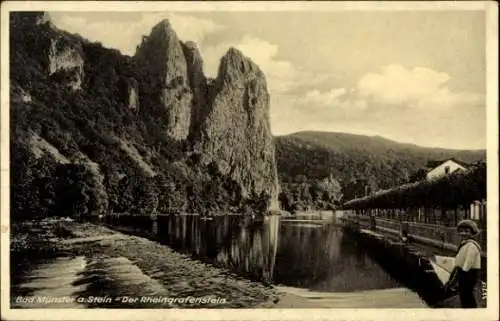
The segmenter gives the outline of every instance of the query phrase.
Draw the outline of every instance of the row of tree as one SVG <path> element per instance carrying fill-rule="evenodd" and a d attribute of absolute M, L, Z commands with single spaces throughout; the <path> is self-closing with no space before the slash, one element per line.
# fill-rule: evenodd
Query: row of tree
<path fill-rule="evenodd" d="M 69 163 L 56 163 L 49 155 L 43 155 L 39 158 L 29 157 L 14 157 L 11 169 L 11 211 L 13 218 L 18 219 L 53 216 L 81 216 L 104 212 L 108 207 L 108 198 L 106 193 L 102 191 L 100 179 L 85 165 Z"/>
<path fill-rule="evenodd" d="M 132 215 L 171 214 L 183 212 L 198 213 L 202 215 L 212 215 L 218 213 L 264 213 L 269 206 L 270 196 L 265 193 L 243 197 L 239 185 L 218 173 L 187 179 L 183 179 L 168 172 L 161 172 L 154 176 L 147 176 L 138 171 L 133 175 L 123 175 L 116 180 L 110 179 L 108 171 L 105 177 L 91 168 L 89 164 L 65 163 L 57 162 L 51 155 L 46 154 L 36 157 L 25 147 L 17 145 L 13 152 L 11 176 L 11 212 L 14 219 L 29 219 L 39 217 L 62 216 L 78 217 L 110 213 L 127 213 Z"/>
<path fill-rule="evenodd" d="M 482 162 L 467 171 L 453 173 L 435 180 L 425 180 L 400 186 L 392 189 L 380 191 L 372 195 L 352 200 L 345 203 L 344 207 L 350 209 L 377 208 L 409 208 L 420 207 L 452 209 L 461 207 L 466 208 L 474 201 L 486 199 L 486 163 Z"/>

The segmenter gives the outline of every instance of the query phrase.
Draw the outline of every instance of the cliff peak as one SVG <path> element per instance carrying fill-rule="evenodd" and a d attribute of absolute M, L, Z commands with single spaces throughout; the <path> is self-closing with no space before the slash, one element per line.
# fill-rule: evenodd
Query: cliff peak
<path fill-rule="evenodd" d="M 167 19 L 163 19 L 152 28 L 152 32 L 151 33 L 152 35 L 161 32 L 170 33 L 174 33 L 175 35 L 175 32 L 169 20 Z"/>
<path fill-rule="evenodd" d="M 256 79 L 260 82 L 262 81 L 265 87 L 266 85 L 266 80 L 264 75 L 260 68 L 248 57 L 244 55 L 241 51 L 233 47 L 231 47 L 221 59 L 217 79 L 219 86 L 223 83 L 231 83 L 236 86 L 241 86 L 243 81 L 245 82 L 251 79 Z"/>
<path fill-rule="evenodd" d="M 253 67 L 257 67 L 257 65 L 248 57 L 243 54 L 239 49 L 232 47 L 230 47 L 222 58 L 221 60 L 221 64 L 233 64 L 235 65 L 239 63 L 242 64 L 248 65 Z"/>
<path fill-rule="evenodd" d="M 244 55 L 239 49 L 238 49 L 234 47 L 231 47 L 227 50 L 226 55 L 245 56 Z"/>
<path fill-rule="evenodd" d="M 161 51 L 164 55 L 166 50 L 170 50 L 174 46 L 176 46 L 180 42 L 175 31 L 172 27 L 168 19 L 164 19 L 152 27 L 149 36 L 143 36 L 141 45 L 137 49 L 136 56 L 142 54 L 146 51 L 151 51 L 151 49 L 156 49 L 156 51 Z"/>
<path fill-rule="evenodd" d="M 195 42 L 191 41 L 186 41 L 185 43 L 184 41 L 184 46 L 189 49 L 192 50 L 194 50 L 199 51 L 198 46 Z"/>

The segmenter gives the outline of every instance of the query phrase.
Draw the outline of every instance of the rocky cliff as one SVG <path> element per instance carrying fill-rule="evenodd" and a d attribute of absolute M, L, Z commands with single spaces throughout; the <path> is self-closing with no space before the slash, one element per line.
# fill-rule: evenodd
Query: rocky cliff
<path fill-rule="evenodd" d="M 203 72 L 203 61 L 196 45 L 191 42 L 182 43 L 167 20 L 159 22 L 139 45 L 134 56 L 130 57 L 56 28 L 46 13 L 12 13 L 11 19 L 11 143 L 14 188 L 12 202 L 15 215 L 56 215 L 68 210 L 62 198 L 74 197 L 76 205 L 72 207 L 81 214 L 113 212 L 149 213 L 154 212 L 239 212 L 250 207 L 260 211 L 277 207 L 278 186 L 273 142 L 269 122 L 269 96 L 264 73 L 239 51 L 232 49 L 222 58 L 217 79 L 209 84 Z"/>
<path fill-rule="evenodd" d="M 141 90 L 149 94 L 148 101 L 144 102 L 145 113 L 154 108 L 163 108 L 165 117 L 159 121 L 164 122 L 165 131 L 167 135 L 176 140 L 181 140 L 186 139 L 189 132 L 191 120 L 191 107 L 193 95 L 189 83 L 188 68 L 182 45 L 173 29 L 167 20 L 163 20 L 153 28 L 149 36 L 143 38 L 142 44 L 138 47 L 134 59 L 137 63 L 138 67 L 146 76 L 140 84 Z"/>
<path fill-rule="evenodd" d="M 277 172 L 275 162 L 275 155 L 274 144 L 271 133 L 269 117 L 269 94 L 267 89 L 266 78 L 258 66 L 236 49 L 232 48 L 222 58 L 218 74 L 213 89 L 213 97 L 209 104 L 207 114 L 201 124 L 202 164 L 215 163 L 219 171 L 237 181 L 241 184 L 243 197 L 266 194 L 270 197 L 272 206 L 277 207 Z"/>
<path fill-rule="evenodd" d="M 207 79 L 203 72 L 203 60 L 195 42 L 187 42 L 183 44 L 183 48 L 188 70 L 189 83 L 193 96 L 191 107 L 191 127 L 190 131 L 191 137 L 198 137 L 200 132 L 200 124 L 206 116 L 209 102 Z"/>
<path fill-rule="evenodd" d="M 82 80 L 84 74 L 83 69 L 84 61 L 82 48 L 80 44 L 76 44 L 72 45 L 66 42 L 64 37 L 59 37 L 54 39 L 50 39 L 50 47 L 48 56 L 49 64 L 48 68 L 49 72 L 49 75 L 66 74 L 67 78 L 66 85 L 75 90 L 81 89 Z"/>

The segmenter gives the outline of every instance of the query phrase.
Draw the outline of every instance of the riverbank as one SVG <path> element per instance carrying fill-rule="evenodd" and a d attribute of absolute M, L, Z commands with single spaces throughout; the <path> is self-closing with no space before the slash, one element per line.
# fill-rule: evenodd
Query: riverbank
<path fill-rule="evenodd" d="M 27 297 L 40 295 L 66 297 L 75 304 L 70 307 L 101 308 L 105 307 L 122 308 L 252 308 L 272 307 L 280 299 L 276 288 L 247 280 L 227 270 L 194 260 L 188 256 L 176 252 L 166 246 L 144 238 L 120 233 L 99 225 L 69 221 L 52 220 L 37 222 L 29 222 L 12 228 L 11 266 L 16 272 L 13 279 L 12 296 L 13 307 L 58 307 L 56 302 L 38 302 L 38 306 L 28 302 L 23 302 L 17 297 Z M 53 283 L 48 278 L 53 277 Z M 101 298 L 98 300 L 88 298 Z"/>

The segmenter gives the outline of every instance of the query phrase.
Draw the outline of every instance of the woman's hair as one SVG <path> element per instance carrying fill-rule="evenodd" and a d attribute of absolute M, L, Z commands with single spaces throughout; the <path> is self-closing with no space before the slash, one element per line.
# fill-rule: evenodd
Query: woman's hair
<path fill-rule="evenodd" d="M 479 233 L 479 230 L 476 223 L 471 220 L 463 220 L 459 222 L 457 226 L 457 230 L 465 229 L 468 230 L 474 235 Z"/>

